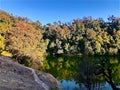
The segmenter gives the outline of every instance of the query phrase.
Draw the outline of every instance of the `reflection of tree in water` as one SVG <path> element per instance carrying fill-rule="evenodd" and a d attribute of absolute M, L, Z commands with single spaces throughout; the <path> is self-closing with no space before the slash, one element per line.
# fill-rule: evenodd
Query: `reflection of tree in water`
<path fill-rule="evenodd" d="M 78 73 L 76 77 L 75 78 L 78 84 L 79 83 L 81 86 L 83 83 L 88 90 L 93 90 L 95 87 L 99 88 L 100 86 L 100 82 L 103 81 L 102 79 L 100 76 L 97 77 L 94 72 L 95 72 L 95 65 L 93 59 L 86 57 L 87 58 L 83 58 L 79 63 L 78 69 Z M 101 79 L 98 79 L 100 78 Z"/>
<path fill-rule="evenodd" d="M 47 57 L 45 61 L 44 59 L 44 64 L 42 68 L 41 66 L 43 72 L 44 71 L 50 73 L 59 80 L 62 80 L 60 81 L 64 80 L 68 80 L 68 81 L 72 79 L 72 78 L 76 73 L 76 67 L 77 63 L 76 60 L 70 57 Z"/>
<path fill-rule="evenodd" d="M 84 84 L 87 89 L 90 90 L 94 90 L 92 89 L 99 90 L 100 90 L 101 86 L 100 88 L 101 85 L 99 84 L 105 81 L 104 80 L 108 82 L 111 86 L 113 90 L 120 90 L 120 89 L 119 89 L 115 86 L 118 84 L 120 84 L 120 65 L 117 59 L 108 59 L 104 58 L 97 60 L 92 59 L 94 58 L 87 57 L 85 58 L 83 58 L 79 63 L 78 70 L 77 68 L 78 72 L 78 73 L 76 77 L 75 78 L 76 82 L 80 84 L 80 85 L 83 84 Z"/>
<path fill-rule="evenodd" d="M 111 86 L 114 89 L 112 90 L 117 90 L 116 85 L 120 85 L 120 58 L 118 57 L 105 57 L 99 56 L 101 57 L 84 57 L 80 58 L 76 57 L 46 57 L 46 60 L 44 60 L 44 63 L 42 67 L 40 67 L 41 70 L 46 72 L 50 73 L 59 80 L 64 80 L 69 81 L 74 79 L 77 84 L 78 82 L 80 86 L 84 86 L 83 85 L 89 90 L 101 90 L 101 88 L 107 88 L 105 87 L 104 86 L 105 82 L 108 82 Z"/>
<path fill-rule="evenodd" d="M 100 59 L 97 65 L 98 70 L 97 68 L 96 73 L 96 75 L 102 75 L 105 80 L 106 81 L 110 84 L 113 90 L 120 90 L 120 89 L 115 86 L 118 84 L 120 84 L 120 63 L 117 59 L 113 59 L 103 58 L 104 59 Z"/>

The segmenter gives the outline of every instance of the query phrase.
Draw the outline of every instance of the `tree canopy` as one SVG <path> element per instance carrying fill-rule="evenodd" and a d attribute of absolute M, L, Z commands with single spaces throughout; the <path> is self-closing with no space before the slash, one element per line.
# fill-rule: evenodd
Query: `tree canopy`
<path fill-rule="evenodd" d="M 96 19 L 92 19 L 92 17 L 85 17 L 82 19 L 75 19 L 71 22 L 65 23 L 60 22 L 62 21 L 54 22 L 53 24 L 49 23 L 47 25 L 43 25 L 38 21 L 34 22 L 29 19 L 25 17 L 14 16 L 7 13 L 1 10 L 0 11 L 0 52 L 1 54 L 10 56 L 15 58 L 19 60 L 24 59 L 24 57 L 27 57 L 33 60 L 42 60 L 43 55 L 59 55 L 57 54 L 66 55 L 120 55 L 120 18 L 112 16 L 108 17 L 108 21 L 105 21 L 101 18 Z"/>

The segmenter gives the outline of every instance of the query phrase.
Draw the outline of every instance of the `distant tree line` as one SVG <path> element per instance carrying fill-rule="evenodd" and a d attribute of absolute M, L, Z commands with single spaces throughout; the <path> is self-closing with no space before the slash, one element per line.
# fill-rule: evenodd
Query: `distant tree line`
<path fill-rule="evenodd" d="M 72 22 L 68 23 L 55 22 L 52 26 L 52 24 L 48 24 L 45 29 L 43 34 L 43 38 L 44 40 L 48 39 L 49 40 L 49 44 L 47 45 L 47 49 L 46 51 L 50 54 L 57 54 L 74 55 L 120 55 L 120 18 L 119 18 L 112 16 L 108 18 L 108 22 L 105 22 L 102 18 L 96 19 L 92 19 L 92 17 L 85 17 L 82 19 L 74 19 Z"/>
<path fill-rule="evenodd" d="M 23 60 L 27 58 L 33 60 L 39 60 L 41 61 L 44 55 L 59 55 L 57 54 L 64 55 L 120 55 L 120 18 L 112 16 L 108 17 L 108 21 L 104 21 L 102 18 L 96 19 L 92 19 L 92 17 L 85 17 L 82 19 L 75 19 L 71 22 L 67 23 L 62 23 L 61 21 L 55 22 L 54 23 L 54 24 L 49 23 L 46 25 L 42 25 L 39 21 L 33 22 L 27 18 L 20 17 L 11 15 L 1 10 L 0 13 L 0 54 L 13 57 L 19 60 Z"/>

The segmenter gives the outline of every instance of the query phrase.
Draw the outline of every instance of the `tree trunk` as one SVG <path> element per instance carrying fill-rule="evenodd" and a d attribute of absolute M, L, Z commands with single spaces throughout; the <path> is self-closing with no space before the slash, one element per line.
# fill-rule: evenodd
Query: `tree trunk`
<path fill-rule="evenodd" d="M 113 90 L 120 90 L 119 88 L 117 88 L 115 84 L 111 81 L 109 82 L 108 82 L 111 86 Z"/>

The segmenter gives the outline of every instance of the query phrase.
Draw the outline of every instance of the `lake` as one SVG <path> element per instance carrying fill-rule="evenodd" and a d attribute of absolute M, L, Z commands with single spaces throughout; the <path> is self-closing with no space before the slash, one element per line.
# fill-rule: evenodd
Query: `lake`
<path fill-rule="evenodd" d="M 116 90 L 120 90 L 120 89 L 117 88 L 120 88 L 120 56 L 92 56 L 74 57 L 67 57 L 53 56 L 49 56 L 44 58 L 43 66 L 39 67 L 38 69 L 51 74 L 58 80 L 60 84 L 63 88 L 65 90 L 112 90 L 112 89 Z"/>

